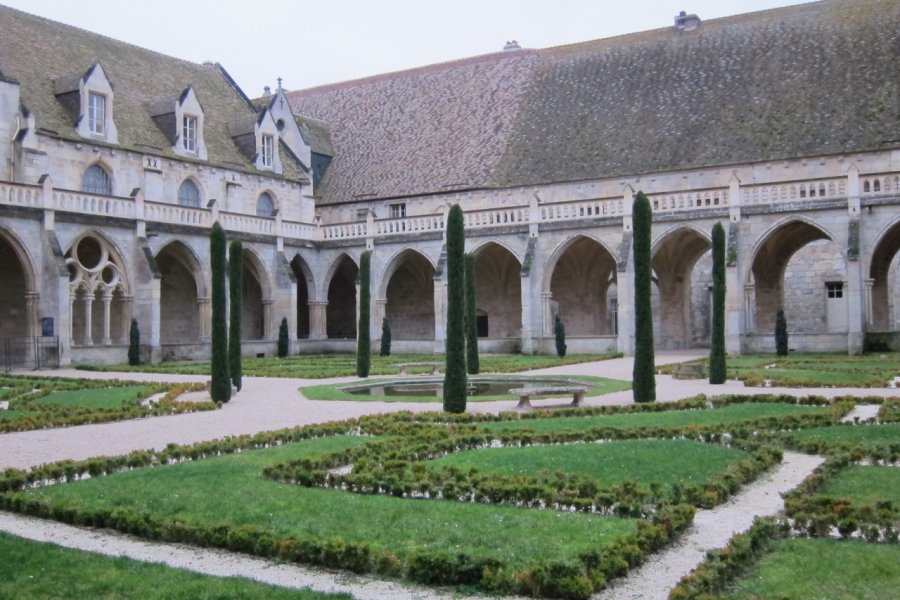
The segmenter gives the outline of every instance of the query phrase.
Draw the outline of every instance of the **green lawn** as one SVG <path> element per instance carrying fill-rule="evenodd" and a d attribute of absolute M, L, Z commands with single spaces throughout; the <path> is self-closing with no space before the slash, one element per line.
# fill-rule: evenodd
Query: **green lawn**
<path fill-rule="evenodd" d="M 900 506 L 900 468 L 880 466 L 850 466 L 827 480 L 818 493 L 824 495 L 848 499 L 855 503 L 870 504 L 887 500 L 892 501 L 895 505 Z"/>
<path fill-rule="evenodd" d="M 868 447 L 885 446 L 889 444 L 900 444 L 900 423 L 888 423 L 877 425 L 853 425 L 813 428 L 792 432 L 791 436 L 802 442 L 806 441 L 825 442 L 831 444 L 841 444 L 860 445 Z"/>
<path fill-rule="evenodd" d="M 544 471 L 582 475 L 596 479 L 604 485 L 614 485 L 632 481 L 642 484 L 658 483 L 662 485 L 702 483 L 714 475 L 724 472 L 729 465 L 748 456 L 744 451 L 685 440 L 625 440 L 599 444 L 594 443 L 562 445 L 479 449 L 455 453 L 428 463 L 434 466 L 453 466 L 466 470 L 474 468 L 484 472 L 511 475 L 535 476 Z"/>
<path fill-rule="evenodd" d="M 696 410 L 677 410 L 583 417 L 562 417 L 503 421 L 479 425 L 483 428 L 492 431 L 503 431 L 528 429 L 536 432 L 569 431 L 580 431 L 600 427 L 608 427 L 632 430 L 644 427 L 681 427 L 691 425 L 711 425 L 737 423 L 767 418 L 792 415 L 825 414 L 827 407 L 806 406 L 791 404 L 763 403 L 735 403 L 720 408 Z"/>
<path fill-rule="evenodd" d="M 756 600 L 761 599 L 794 600 L 884 600 L 897 597 L 900 586 L 900 546 L 885 544 L 870 544 L 853 541 L 839 541 L 823 539 L 798 539 L 779 542 L 773 552 L 765 556 L 753 570 L 734 584 L 730 593 L 724 596 L 730 600 Z"/>
<path fill-rule="evenodd" d="M 635 521 L 591 515 L 452 502 L 409 500 L 287 485 L 261 478 L 260 471 L 265 466 L 365 443 L 365 438 L 343 436 L 327 438 L 189 463 L 131 471 L 111 476 L 33 490 L 28 493 L 56 503 L 101 508 L 130 507 L 189 522 L 211 522 L 234 525 L 253 524 L 280 535 L 322 539 L 341 538 L 348 542 L 368 542 L 376 548 L 388 549 L 402 557 L 407 550 L 427 549 L 442 553 L 461 551 L 476 556 L 496 556 L 516 567 L 552 557 L 574 557 L 583 550 L 601 547 L 614 539 L 636 531 Z"/>
<path fill-rule="evenodd" d="M 847 354 L 793 353 L 785 357 L 769 355 L 749 355 L 729 357 L 727 362 L 728 378 L 745 380 L 748 384 L 761 385 L 764 380 L 769 379 L 776 385 L 807 387 L 824 386 L 861 387 L 885 387 L 893 377 L 900 374 L 900 353 L 875 353 L 858 356 L 848 356 Z M 765 369 L 769 365 L 777 365 L 773 368 Z"/>
<path fill-rule="evenodd" d="M 442 402 L 442 396 L 435 394 L 418 396 L 398 395 L 363 395 L 346 392 L 344 388 L 360 385 L 376 383 L 380 381 L 414 381 L 414 379 L 405 378 L 401 379 L 372 379 L 362 380 L 346 384 L 326 385 L 305 387 L 300 389 L 301 393 L 310 400 L 319 400 L 399 402 Z M 590 387 L 586 396 L 596 396 L 631 389 L 631 382 L 604 378 L 587 376 L 561 376 L 552 378 L 582 383 Z M 500 394 L 487 396 L 470 396 L 467 401 L 471 402 L 503 400 L 515 400 L 514 396 L 507 394 Z M 518 382 L 508 385 L 509 388 L 526 386 L 534 378 L 520 377 L 504 377 L 503 379 L 514 379 Z M 469 376 L 470 381 L 487 380 L 491 378 L 484 376 Z M 552 377 L 540 376 L 540 379 L 548 379 Z"/>
<path fill-rule="evenodd" d="M 244 376 L 290 377 L 318 379 L 356 375 L 356 354 L 333 354 L 329 355 L 306 355 L 282 358 L 245 358 L 242 364 Z M 584 355 L 569 355 L 563 358 L 547 355 L 485 354 L 480 357 L 481 373 L 518 372 L 535 369 L 603 360 L 621 356 L 617 353 Z M 134 367 L 126 365 L 102 366 L 79 366 L 79 368 L 95 370 L 195 374 L 208 375 L 210 371 L 210 362 L 169 362 L 156 365 L 141 365 Z M 400 354 L 387 357 L 372 355 L 371 375 L 396 375 L 398 371 L 396 364 L 410 362 L 444 362 L 444 356 L 432 354 Z"/>
<path fill-rule="evenodd" d="M 291 590 L 267 585 L 241 578 L 224 578 L 207 576 L 180 569 L 64 548 L 52 544 L 29 541 L 0 533 L 0 598 L 15 598 L 19 600 L 58 598 L 93 600 L 100 599 L 116 600 L 124 598 L 143 599 L 166 599 L 187 598 L 203 600 L 234 598 L 249 600 L 303 600 L 350 599 L 349 595 L 333 595 L 301 590 Z"/>
<path fill-rule="evenodd" d="M 140 400 L 150 395 L 150 391 L 142 386 L 129 386 L 127 387 L 117 387 L 64 391 L 56 391 L 30 402 L 35 406 L 81 407 L 95 409 L 118 409 L 127 406 L 132 406 Z"/>

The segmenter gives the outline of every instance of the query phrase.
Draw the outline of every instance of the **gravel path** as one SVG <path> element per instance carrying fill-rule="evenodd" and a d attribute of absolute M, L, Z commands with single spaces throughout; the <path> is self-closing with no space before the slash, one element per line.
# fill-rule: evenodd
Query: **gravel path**
<path fill-rule="evenodd" d="M 665 600 L 671 588 L 703 561 L 708 550 L 724 547 L 733 534 L 748 530 L 756 516 L 774 515 L 781 511 L 784 505 L 781 494 L 794 488 L 824 461 L 823 457 L 786 452 L 782 463 L 755 482 L 747 486 L 727 503 L 710 510 L 698 510 L 693 524 L 678 543 L 658 554 L 638 569 L 630 572 L 627 577 L 596 596 L 596 600 Z"/>
<path fill-rule="evenodd" d="M 856 405 L 848 414 L 843 417 L 842 422 L 846 423 L 855 422 L 864 422 L 874 420 L 877 416 L 881 408 L 881 405 Z"/>

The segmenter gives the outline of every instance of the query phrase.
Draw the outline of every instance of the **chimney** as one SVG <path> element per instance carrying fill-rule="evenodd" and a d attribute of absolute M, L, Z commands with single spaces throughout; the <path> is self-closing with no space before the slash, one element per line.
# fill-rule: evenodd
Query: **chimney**
<path fill-rule="evenodd" d="M 695 14 L 688 14 L 684 11 L 680 11 L 680 13 L 674 17 L 674 29 L 677 31 L 692 31 L 696 29 L 700 26 L 701 22 L 700 18 Z"/>
<path fill-rule="evenodd" d="M 504 52 L 511 51 L 521 50 L 521 47 L 515 39 L 511 41 L 507 41 L 503 49 Z"/>
<path fill-rule="evenodd" d="M 266 85 L 268 86 L 264 86 L 263 95 L 263 97 L 269 97 L 272 95 L 270 86 Z"/>

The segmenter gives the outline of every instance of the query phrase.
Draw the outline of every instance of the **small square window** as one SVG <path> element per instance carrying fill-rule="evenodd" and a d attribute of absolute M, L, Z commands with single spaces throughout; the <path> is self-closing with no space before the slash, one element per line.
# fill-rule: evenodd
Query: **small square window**
<path fill-rule="evenodd" d="M 406 204 L 404 203 L 389 204 L 390 214 L 390 218 L 406 218 Z"/>
<path fill-rule="evenodd" d="M 262 135 L 261 161 L 263 167 L 272 168 L 274 159 L 274 137 L 270 135 Z"/>
<path fill-rule="evenodd" d="M 366 222 L 368 218 L 368 209 L 356 209 L 356 222 Z"/>
<path fill-rule="evenodd" d="M 89 93 L 88 102 L 88 112 L 89 130 L 91 134 L 105 135 L 106 105 L 106 98 L 103 94 Z"/>
<path fill-rule="evenodd" d="M 826 284 L 827 298 L 832 299 L 837 299 L 843 297 L 843 282 L 827 282 Z"/>
<path fill-rule="evenodd" d="M 184 150 L 191 152 L 197 152 L 197 135 L 198 121 L 197 117 L 187 115 L 183 117 L 183 122 L 182 141 Z"/>

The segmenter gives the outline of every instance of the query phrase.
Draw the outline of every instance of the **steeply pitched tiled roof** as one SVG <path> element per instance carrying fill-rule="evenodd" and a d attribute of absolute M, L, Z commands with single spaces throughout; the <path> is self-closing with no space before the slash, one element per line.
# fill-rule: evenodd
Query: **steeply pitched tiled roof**
<path fill-rule="evenodd" d="M 253 163 L 242 154 L 231 139 L 228 123 L 255 113 L 220 65 L 193 63 L 170 57 L 123 42 L 6 7 L 0 6 L 0 71 L 20 83 L 21 101 L 35 117 L 38 128 L 66 139 L 81 140 L 75 131 L 72 116 L 54 95 L 54 80 L 84 73 L 97 61 L 101 64 L 114 90 L 113 113 L 118 132 L 118 146 L 135 151 L 177 157 L 171 150 L 171 142 L 150 117 L 161 99 L 173 103 L 188 86 L 192 86 L 204 111 L 204 138 L 210 163 L 256 172 Z M 296 175 L 299 169 L 290 169 Z"/>
<path fill-rule="evenodd" d="M 302 116 L 297 116 L 295 120 L 305 140 L 313 153 L 321 154 L 327 156 L 334 156 L 334 151 L 331 139 L 330 130 L 326 123 L 318 120 Z"/>
<path fill-rule="evenodd" d="M 295 112 L 324 120 L 331 128 L 336 155 L 320 189 L 324 203 L 371 197 L 400 196 L 459 188 L 500 187 L 634 175 L 678 169 L 900 147 L 900 3 L 896 0 L 832 0 L 707 21 L 691 32 L 668 28 L 543 50 L 497 54 L 288 94 Z"/>

